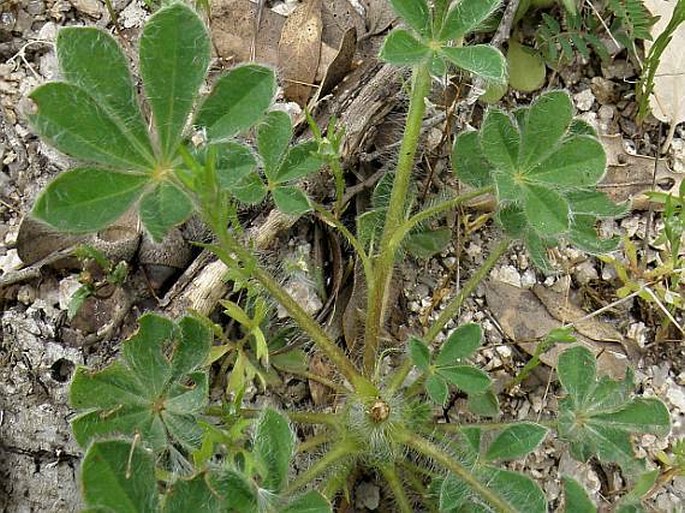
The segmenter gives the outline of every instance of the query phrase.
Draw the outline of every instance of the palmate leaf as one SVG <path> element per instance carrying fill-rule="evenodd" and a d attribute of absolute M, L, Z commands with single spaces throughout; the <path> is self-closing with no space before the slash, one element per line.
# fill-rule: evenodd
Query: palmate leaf
<path fill-rule="evenodd" d="M 503 430 L 492 443 L 486 452 L 485 457 L 488 461 L 501 460 L 509 460 L 523 457 L 537 448 L 545 437 L 548 432 L 546 427 L 530 422 L 522 422 L 510 426 Z"/>
<path fill-rule="evenodd" d="M 327 499 L 316 490 L 312 490 L 301 496 L 293 500 L 286 506 L 282 509 L 282 513 L 331 513 L 332 509 L 331 505 Z"/>
<path fill-rule="evenodd" d="M 446 58 L 450 63 L 463 70 L 470 72 L 487 81 L 495 83 L 502 83 L 506 82 L 507 75 L 506 68 L 506 62 L 504 57 L 499 50 L 489 45 L 472 45 L 461 47 L 444 47 L 440 50 L 440 54 Z"/>
<path fill-rule="evenodd" d="M 467 323 L 459 327 L 451 333 L 442 346 L 435 361 L 437 366 L 445 366 L 457 364 L 461 359 L 470 357 L 482 343 L 482 331 L 479 324 L 471 323 Z"/>
<path fill-rule="evenodd" d="M 139 208 L 141 221 L 154 240 L 159 243 L 171 228 L 187 220 L 193 211 L 193 205 L 187 195 L 171 183 L 162 182 L 153 189 L 145 193 L 141 199 Z"/>
<path fill-rule="evenodd" d="M 517 169 L 518 157 L 520 142 L 520 133 L 512 117 L 505 113 L 497 109 L 489 109 L 486 113 L 482 126 L 480 134 L 480 145 L 488 160 L 496 167 L 513 172 Z"/>
<path fill-rule="evenodd" d="M 279 492 L 285 483 L 294 449 L 295 438 L 286 418 L 274 410 L 266 407 L 257 422 L 254 438 L 254 452 L 265 468 L 262 485 L 266 489 L 275 493 Z"/>
<path fill-rule="evenodd" d="M 571 122 L 573 114 L 573 106 L 568 93 L 561 91 L 552 91 L 537 98 L 526 112 L 523 131 L 525 132 L 522 141 L 519 164 L 519 168 L 523 170 L 530 168 L 553 151 L 566 132 Z"/>
<path fill-rule="evenodd" d="M 286 154 L 293 135 L 292 123 L 289 115 L 282 111 L 274 111 L 268 113 L 263 121 L 259 126 L 257 132 L 257 146 L 264 165 L 264 172 L 268 179 L 275 180 L 283 159 Z"/>
<path fill-rule="evenodd" d="M 523 190 L 525 200 L 524 207 L 524 211 L 527 219 L 530 224 L 538 233 L 547 235 L 560 234 L 566 232 L 569 226 L 569 222 L 570 210 L 567 202 L 564 197 L 553 189 L 543 187 L 543 186 L 528 184 Z"/>
<path fill-rule="evenodd" d="M 464 182 L 474 187 L 483 187 L 492 184 L 492 174 L 493 166 L 486 157 L 479 142 L 479 132 L 471 130 L 465 130 L 458 135 L 455 139 L 451 155 L 452 167 L 457 177 Z"/>
<path fill-rule="evenodd" d="M 303 191 L 299 188 L 295 186 L 278 186 L 272 192 L 274 201 L 278 209 L 283 213 L 296 216 L 301 215 L 311 210 L 309 200 Z"/>
<path fill-rule="evenodd" d="M 207 402 L 208 375 L 199 369 L 206 359 L 213 335 L 201 321 L 186 316 L 179 324 L 157 315 L 149 314 L 140 318 L 140 330 L 123 345 L 123 357 L 101 371 L 90 371 L 84 368 L 78 368 L 70 389 L 70 401 L 73 407 L 82 411 L 71 424 L 77 440 L 84 447 L 94 438 L 104 434 L 140 435 L 144 444 L 156 451 L 164 450 L 172 442 L 187 448 L 198 448 L 202 431 L 195 419 Z"/>
<path fill-rule="evenodd" d="M 207 135 L 210 141 L 222 140 L 233 137 L 256 123 L 272 103 L 276 88 L 276 79 L 272 70 L 263 66 L 249 64 L 236 67 L 220 78 L 216 83 L 211 93 L 202 104 L 198 112 L 194 124 L 207 128 Z"/>
<path fill-rule="evenodd" d="M 564 490 L 565 513 L 597 513 L 597 509 L 594 505 L 581 485 L 574 479 L 565 475 L 563 478 Z"/>
<path fill-rule="evenodd" d="M 526 174 L 528 179 L 548 185 L 557 189 L 572 188 L 574 189 L 593 186 L 602 178 L 606 169 L 606 157 L 602 145 L 595 137 L 586 136 L 576 136 L 566 140 L 549 156 Z"/>
<path fill-rule="evenodd" d="M 209 36 L 203 22 L 190 7 L 182 3 L 175 3 L 160 9 L 148 19 L 144 27 L 140 43 L 140 67 L 145 95 L 150 104 L 157 133 L 160 157 L 170 161 L 175 154 L 200 86 L 203 82 L 208 68 L 210 56 L 210 45 Z"/>
<path fill-rule="evenodd" d="M 568 396 L 560 402 L 560 410 L 559 433 L 561 438 L 570 442 L 573 456 L 583 461 L 592 456 L 598 457 L 601 461 L 619 463 L 627 473 L 634 474 L 642 469 L 641 463 L 634 458 L 630 435 L 639 433 L 666 434 L 670 427 L 670 416 L 664 404 L 656 398 L 629 398 L 633 380 L 628 376 L 622 381 L 616 381 L 606 378 L 596 380 L 596 365 L 592 353 L 584 347 L 578 346 L 567 350 L 560 355 L 557 368 L 560 381 Z"/>
<path fill-rule="evenodd" d="M 522 474 L 485 465 L 480 465 L 472 469 L 474 476 L 485 485 L 497 498 L 508 506 L 508 511 L 524 513 L 547 513 L 547 501 L 540 487 L 530 478 Z M 488 504 L 471 490 L 465 482 L 451 474 L 443 483 L 440 490 L 440 511 L 465 513 L 478 512 L 494 513 L 502 510 Z"/>
<path fill-rule="evenodd" d="M 408 347 L 411 360 L 418 369 L 423 372 L 428 372 L 430 365 L 430 351 L 426 344 L 419 339 L 414 337 L 412 337 L 409 341 Z"/>

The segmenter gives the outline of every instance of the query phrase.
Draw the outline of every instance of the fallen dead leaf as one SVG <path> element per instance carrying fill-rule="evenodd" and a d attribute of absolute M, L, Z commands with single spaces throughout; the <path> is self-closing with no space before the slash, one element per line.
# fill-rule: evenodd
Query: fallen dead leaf
<path fill-rule="evenodd" d="M 313 380 L 308 380 L 309 387 L 312 400 L 315 406 L 321 406 L 329 403 L 331 390 L 329 388 L 318 382 Z M 330 379 L 333 375 L 333 373 L 329 363 L 321 356 L 315 353 L 310 359 L 309 370 L 311 373 L 324 378 Z"/>
<path fill-rule="evenodd" d="M 285 82 L 284 92 L 286 97 L 304 107 L 311 95 L 321 55 L 321 38 L 323 25 L 321 18 L 321 0 L 306 0 L 293 11 L 284 24 L 279 42 L 279 63 Z"/>
<path fill-rule="evenodd" d="M 366 36 L 371 36 L 379 34 L 387 30 L 397 17 L 387 0 L 364 0 L 363 3 L 366 9 L 366 24 L 367 32 Z"/>
<path fill-rule="evenodd" d="M 254 40 L 254 61 L 277 66 L 279 62 L 278 55 L 278 47 L 281 34 L 286 18 L 267 8 L 263 9 L 259 24 L 259 31 L 255 35 L 255 25 L 257 17 L 257 5 L 247 0 L 212 0 L 210 7 L 210 22 L 212 39 L 218 55 L 223 59 L 231 63 L 249 61 L 251 57 L 251 47 Z"/>
<path fill-rule="evenodd" d="M 674 33 L 670 42 L 662 54 L 654 79 L 654 90 L 650 100 L 650 105 L 652 112 L 656 118 L 673 126 L 685 120 L 685 51 L 685 25 L 681 25 Z M 664 31 L 672 16 L 677 2 L 660 0 L 644 0 L 644 5 L 652 14 L 660 17 L 651 29 L 651 33 L 654 39 Z M 645 39 L 645 51 L 649 52 L 653 42 Z"/>
<path fill-rule="evenodd" d="M 620 134 L 600 137 L 607 155 L 607 171 L 603 179 L 598 185 L 598 189 L 602 190 L 615 202 L 631 201 L 631 208 L 639 210 L 646 209 L 649 205 L 649 200 L 644 193 L 652 189 L 656 159 L 648 156 L 631 154 L 626 151 Z M 656 162 L 656 190 L 660 192 L 677 194 L 683 177 L 670 169 L 663 158 Z"/>
<path fill-rule="evenodd" d="M 561 326 L 562 322 L 552 314 L 534 292 L 497 281 L 489 281 L 486 285 L 486 298 L 488 306 L 506 336 L 513 341 L 528 354 L 533 355 L 540 340 L 552 330 Z M 591 350 L 597 357 L 599 371 L 616 379 L 623 379 L 630 359 L 623 346 L 616 341 L 596 340 L 576 332 L 577 342 Z M 571 345 L 567 344 L 557 344 L 540 357 L 542 362 L 551 367 L 556 367 L 559 355 Z M 596 328 L 596 323 L 591 324 L 589 330 L 587 324 L 582 330 L 602 339 L 606 333 L 605 329 Z M 582 310 L 578 311 L 570 310 L 562 312 L 555 308 L 555 314 L 586 314 Z M 545 299 L 564 304 L 563 298 L 554 298 L 550 294 Z"/>
<path fill-rule="evenodd" d="M 346 31 L 340 43 L 340 46 L 333 56 L 332 60 L 329 61 L 329 57 L 323 58 L 328 45 L 322 45 L 321 62 L 319 66 L 319 73 L 323 73 L 320 82 L 320 86 L 314 99 L 314 102 L 328 94 L 337 86 L 350 71 L 357 44 L 356 29 L 353 27 Z"/>

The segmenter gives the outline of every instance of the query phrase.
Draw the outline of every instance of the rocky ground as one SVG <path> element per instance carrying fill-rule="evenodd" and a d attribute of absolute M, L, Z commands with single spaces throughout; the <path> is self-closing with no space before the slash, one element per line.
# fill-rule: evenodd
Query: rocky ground
<path fill-rule="evenodd" d="M 76 364 L 97 365 L 112 358 L 123 335 L 132 326 L 136 312 L 160 306 L 150 294 L 139 302 L 115 294 L 100 310 L 114 310 L 117 302 L 128 308 L 122 328 L 103 338 L 91 336 L 110 321 L 95 305 L 74 323 L 66 319 L 70 297 L 78 286 L 76 270 L 47 268 L 0 288 L 3 309 L 0 321 L 0 509 L 9 513 L 77 511 L 80 502 L 77 481 L 80 450 L 69 432 L 68 384 Z M 58 75 L 53 41 L 60 26 L 78 24 L 113 29 L 112 20 L 103 2 L 96 0 L 8 0 L 0 4 L 0 211 L 0 281 L 21 269 L 19 227 L 37 194 L 49 179 L 69 165 L 67 159 L 37 139 L 30 131 L 23 116 L 27 94 L 36 86 Z M 535 270 L 522 248 L 514 248 L 493 272 L 488 283 L 480 287 L 448 330 L 463 322 L 476 321 L 484 326 L 487 342 L 476 360 L 503 386 L 529 358 L 527 344 L 514 342 L 537 337 L 570 318 L 556 307 L 569 303 L 587 314 L 614 301 L 618 281 L 613 267 L 568 247 L 555 255 L 562 273 L 546 276 Z M 685 348 L 680 331 L 659 329 L 663 316 L 658 307 L 632 298 L 593 320 L 584 336 L 599 347 L 617 333 L 621 342 L 611 345 L 600 367 L 603 372 L 621 375 L 629 361 L 643 394 L 664 399 L 672 414 L 673 431 L 665 440 L 646 435 L 638 440 L 639 454 L 651 458 L 685 435 Z M 579 114 L 600 129 L 615 172 L 605 186 L 618 194 L 626 194 L 627 185 L 618 178 L 629 173 L 651 184 L 651 175 L 638 175 L 656 168 L 652 157 L 663 138 L 654 120 L 641 129 L 634 123 L 635 105 L 631 92 L 637 69 L 619 52 L 610 64 L 576 62 L 549 76 L 549 87 L 564 87 L 571 92 Z M 457 291 L 457 283 L 483 262 L 497 234 L 488 222 L 481 228 L 477 217 L 484 212 L 473 210 L 447 220 L 458 236 L 445 252 L 428 261 L 406 260 L 399 272 L 403 280 L 400 303 L 403 308 L 393 326 L 398 337 L 425 325 Z M 532 456 L 516 464 L 538 479 L 552 502 L 558 504 L 561 473 L 576 475 L 598 499 L 621 489 L 624 484 L 618 470 L 591 463 L 584 466 L 573 460 L 551 439 Z M 505 418 L 543 418 L 555 409 L 557 398 L 548 361 L 520 386 L 500 396 Z M 332 2 L 330 14 L 344 12 L 348 23 L 367 31 L 356 56 L 363 60 L 373 54 L 374 32 L 381 34 L 393 20 L 388 10 L 372 0 L 360 3 Z M 641 246 L 649 223 L 651 244 L 663 223 L 659 214 L 638 203 L 627 218 L 602 224 L 604 234 L 625 234 Z M 278 258 L 311 259 L 317 236 L 311 222 L 302 222 L 280 233 L 270 252 Z M 676 191 L 685 165 L 685 130 L 676 129 L 670 148 L 658 165 L 660 190 Z M 149 10 L 140 0 L 112 0 L 123 37 L 134 39 Z M 660 512 L 681 511 L 685 495 L 685 477 L 678 477 L 661 487 L 650 500 L 651 509 Z M 355 492 L 355 511 L 388 511 L 378 484 L 362 476 Z M 374 143 L 377 153 L 392 159 L 392 145 L 396 140 L 403 107 L 401 101 L 384 120 Z M 310 402 L 312 393 L 303 381 L 293 381 L 283 397 L 265 399 L 285 407 Z M 425 155 L 439 154 L 442 125 L 427 130 Z M 451 181 L 444 159 L 436 159 L 435 180 Z M 463 414 L 464 406 L 458 397 L 444 412 L 445 419 Z M 511 93 L 503 101 L 511 106 L 528 101 L 526 97 Z M 318 309 L 324 302 L 308 290 L 299 292 Z M 278 4 L 266 6 L 286 14 L 292 6 Z M 650 266 L 658 259 L 653 243 L 648 253 Z M 265 400 L 255 391 L 247 398 L 257 404 Z M 482 109 L 476 107 L 473 119 L 465 120 L 476 125 Z M 354 9 L 366 7 L 366 19 Z M 46 240 L 36 236 L 35 246 Z"/>

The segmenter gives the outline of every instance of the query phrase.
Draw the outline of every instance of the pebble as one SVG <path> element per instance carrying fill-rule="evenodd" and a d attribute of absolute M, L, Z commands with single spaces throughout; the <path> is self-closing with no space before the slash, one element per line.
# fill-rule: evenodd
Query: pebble
<path fill-rule="evenodd" d="M 586 89 L 578 93 L 573 96 L 574 102 L 578 110 L 583 111 L 589 111 L 592 107 L 595 101 L 595 97 L 591 89 Z"/>
<path fill-rule="evenodd" d="M 581 262 L 575 266 L 574 277 L 579 284 L 584 285 L 589 283 L 590 281 L 598 279 L 598 273 L 596 269 L 592 260 L 588 259 Z"/>
<path fill-rule="evenodd" d="M 494 269 L 491 276 L 491 279 L 500 281 L 516 287 L 521 288 L 521 277 L 519 273 L 515 267 L 511 265 L 504 265 L 504 266 Z"/>
<path fill-rule="evenodd" d="M 380 506 L 380 490 L 377 485 L 367 482 L 362 482 L 356 487 L 355 496 L 355 506 L 358 508 L 365 508 L 374 512 Z"/>
<path fill-rule="evenodd" d="M 636 342 L 640 348 L 644 348 L 648 341 L 648 330 L 643 322 L 637 322 L 635 323 L 631 323 L 628 329 L 627 333 L 627 337 L 631 339 L 636 341 Z"/>
<path fill-rule="evenodd" d="M 21 303 L 25 305 L 31 305 L 35 301 L 36 297 L 36 292 L 34 287 L 30 285 L 26 284 L 20 287 L 17 293 L 17 300 Z"/>
<path fill-rule="evenodd" d="M 100 3 L 96 0 L 70 0 L 71 3 L 76 10 L 92 18 L 99 18 L 102 13 L 102 7 Z"/>
<path fill-rule="evenodd" d="M 594 77 L 591 82 L 591 86 L 590 87 L 593 94 L 596 99 L 601 105 L 614 104 L 618 98 L 617 88 L 615 83 L 612 81 L 602 77 Z"/>
<path fill-rule="evenodd" d="M 685 390 L 681 387 L 673 383 L 668 389 L 666 393 L 666 397 L 672 405 L 680 410 L 681 412 L 685 412 Z"/>
<path fill-rule="evenodd" d="M 532 269 L 529 268 L 522 274 L 521 279 L 521 286 L 524 288 L 529 289 L 533 287 L 537 282 L 537 277 Z"/>
<path fill-rule="evenodd" d="M 58 286 L 59 294 L 59 306 L 60 310 L 67 310 L 74 294 L 81 286 L 81 284 L 75 276 L 68 276 L 60 281 Z"/>
<path fill-rule="evenodd" d="M 16 249 L 10 249 L 4 255 L 0 255 L 0 269 L 3 273 L 7 273 L 18 269 L 22 265 L 22 261 L 18 256 Z"/>

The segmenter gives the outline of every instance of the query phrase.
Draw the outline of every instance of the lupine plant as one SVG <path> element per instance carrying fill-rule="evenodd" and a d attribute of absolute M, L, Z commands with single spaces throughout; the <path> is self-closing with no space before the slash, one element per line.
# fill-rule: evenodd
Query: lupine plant
<path fill-rule="evenodd" d="M 122 50 L 110 35 L 92 28 L 67 28 L 58 33 L 57 50 L 63 80 L 42 85 L 30 94 L 35 106 L 29 117 L 35 132 L 82 164 L 59 175 L 38 198 L 32 216 L 59 229 L 74 232 L 98 231 L 131 209 L 136 209 L 144 227 L 155 239 L 196 213 L 215 234 L 210 247 L 227 265 L 233 278 L 247 288 L 250 304 L 222 303 L 245 335 L 236 341 L 207 319 L 191 315 L 175 321 L 152 313 L 141 316 L 138 331 L 122 345 L 119 357 L 103 370 L 78 368 L 71 385 L 70 401 L 77 413 L 72 423 L 74 436 L 85 452 L 81 472 L 83 498 L 88 512 L 328 512 L 339 497 L 347 495 L 350 479 L 360 467 L 377 472 L 395 511 L 546 513 L 548 500 L 532 478 L 507 468 L 506 462 L 522 459 L 551 435 L 565 442 L 574 458 L 619 464 L 629 482 L 639 484 L 647 463 L 633 457 L 632 433 L 667 433 L 670 415 L 659 399 L 634 397 L 630 372 L 622 382 L 597 376 L 594 354 L 579 345 L 562 353 L 557 369 L 562 397 L 557 415 L 538 421 L 499 421 L 498 399 L 488 374 L 471 362 L 484 337 L 477 324 L 463 324 L 439 344 L 439 335 L 515 239 L 524 244 L 539 268 L 549 268 L 545 249 L 565 242 L 598 254 L 616 244 L 596 237 L 595 220 L 624 213 L 594 187 L 605 171 L 605 154 L 591 127 L 575 119 L 568 94 L 553 90 L 513 113 L 489 109 L 479 130 L 461 132 L 453 143 L 453 167 L 457 178 L 472 189 L 424 208 L 412 198 L 415 159 L 432 76 L 453 67 L 494 83 L 506 81 L 505 61 L 497 49 L 486 45 L 466 46 L 464 38 L 499 8 L 499 0 L 391 0 L 405 27 L 392 30 L 381 51 L 382 60 L 411 69 L 410 102 L 397 168 L 381 183 L 391 191 L 383 205 L 377 205 L 378 233 L 362 240 L 340 219 L 341 202 L 332 210 L 308 197 L 297 182 L 325 163 L 335 167 L 340 133 L 331 129 L 311 142 L 293 144 L 290 117 L 272 107 L 277 83 L 272 69 L 242 64 L 215 80 L 208 96 L 199 96 L 210 63 L 210 44 L 205 25 L 193 10 L 180 2 L 165 6 L 149 18 L 140 38 L 139 61 L 143 95 L 139 97 Z M 263 266 L 249 245 L 236 214 L 240 204 L 268 201 L 288 214 L 305 215 L 313 209 L 346 238 L 363 269 L 368 297 L 362 355 L 348 355 Z M 397 349 L 401 360 L 389 373 L 383 373 L 381 336 L 390 310 L 388 287 L 408 237 L 420 226 L 486 193 L 496 197 L 501 240 L 424 333 L 415 333 Z M 330 411 L 250 410 L 242 402 L 246 383 L 259 376 L 268 388 L 270 365 L 334 389 L 338 400 Z M 279 303 L 310 344 L 308 350 L 326 357 L 336 372 L 332 379 L 305 372 L 295 361 L 306 354 L 271 339 L 263 296 Z M 444 405 L 455 390 L 467 397 L 469 410 L 486 422 L 435 423 L 432 406 Z M 597 510 L 576 480 L 564 478 L 566 512 Z M 230 395 L 209 402 L 210 378 L 217 369 L 229 373 Z M 295 438 L 293 425 L 309 426 L 302 439 Z M 253 134 L 254 146 L 246 144 L 245 133 Z"/>

